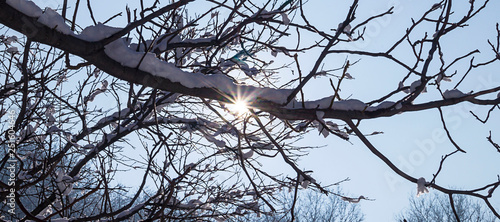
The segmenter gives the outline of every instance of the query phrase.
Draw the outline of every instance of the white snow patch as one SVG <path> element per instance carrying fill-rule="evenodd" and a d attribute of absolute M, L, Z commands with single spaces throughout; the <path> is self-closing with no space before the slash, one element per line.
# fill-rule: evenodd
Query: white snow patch
<path fill-rule="evenodd" d="M 415 81 L 410 85 L 410 93 L 413 93 L 416 89 L 418 87 L 423 83 L 419 80 Z M 428 92 L 427 91 L 425 86 L 424 89 L 423 88 L 422 93 Z"/>
<path fill-rule="evenodd" d="M 196 164 L 192 163 L 188 164 L 184 166 L 184 170 L 190 170 L 194 168 L 195 166 L 196 168 Z"/>
<path fill-rule="evenodd" d="M 363 102 L 359 100 L 353 99 L 348 99 L 350 100 L 337 101 L 333 103 L 332 108 L 338 110 L 354 110 L 361 111 L 365 109 L 366 108 L 366 104 Z"/>
<path fill-rule="evenodd" d="M 391 107 L 394 106 L 395 102 L 389 101 L 385 101 L 379 104 L 375 107 L 370 107 L 366 108 L 366 111 L 375 111 L 381 109 L 386 109 Z"/>
<path fill-rule="evenodd" d="M 226 144 L 224 141 L 220 140 L 219 140 L 208 134 L 205 134 L 205 138 L 210 142 L 214 143 L 217 147 L 222 148 L 224 148 Z"/>
<path fill-rule="evenodd" d="M 177 41 L 171 41 L 168 43 L 174 43 L 178 42 L 187 43 L 195 44 L 204 43 L 208 43 L 216 40 L 216 38 L 214 37 L 207 37 L 209 38 L 204 38 L 190 39 L 186 39 L 181 41 L 179 37 L 179 40 Z M 231 31 L 232 29 L 230 28 L 227 30 Z"/>
<path fill-rule="evenodd" d="M 447 82 L 451 82 L 452 81 L 448 76 L 447 78 L 444 74 L 440 73 L 442 74 L 439 74 L 437 80 L 436 78 L 436 83 L 439 85 L 442 80 Z"/>
<path fill-rule="evenodd" d="M 244 159 L 248 159 L 252 157 L 254 152 L 255 151 L 251 150 L 246 153 L 242 153 L 242 158 Z"/>
<path fill-rule="evenodd" d="M 91 42 L 95 42 L 109 37 L 117 32 L 121 30 L 121 28 L 119 28 L 107 26 L 101 23 L 96 24 L 98 25 L 93 26 L 89 26 L 84 29 L 79 35 L 76 35 L 77 38 Z"/>
<path fill-rule="evenodd" d="M 67 222 L 70 220 L 68 218 L 64 217 L 65 218 L 60 218 L 52 219 L 49 221 L 56 222 Z"/>
<path fill-rule="evenodd" d="M 276 50 L 272 50 L 271 53 L 272 56 L 275 57 L 277 56 L 278 52 Z"/>
<path fill-rule="evenodd" d="M 38 22 L 39 22 L 51 28 L 55 29 L 60 32 L 67 35 L 73 34 L 73 32 L 69 26 L 65 23 L 64 18 L 51 8 L 45 8 L 45 10 L 42 15 L 38 18 Z"/>
<path fill-rule="evenodd" d="M 9 45 L 14 42 L 17 42 L 18 40 L 17 36 L 10 36 L 6 38 L 2 41 L 7 45 Z"/>
<path fill-rule="evenodd" d="M 281 13 L 280 14 L 282 18 L 282 22 L 286 25 L 289 25 L 290 24 L 290 20 L 287 14 L 283 12 Z"/>
<path fill-rule="evenodd" d="M 15 54 L 19 52 L 18 48 L 16 47 L 9 47 L 6 51 L 11 54 Z"/>
<path fill-rule="evenodd" d="M 39 17 L 42 15 L 42 11 L 34 2 L 25 0 L 7 0 L 6 3 L 20 12 L 28 16 L 33 17 Z"/>
<path fill-rule="evenodd" d="M 347 33 L 351 33 L 351 26 L 349 23 L 344 29 L 343 31 Z"/>
<path fill-rule="evenodd" d="M 120 218 L 126 216 L 132 212 L 133 212 L 143 207 L 145 205 L 142 203 L 140 204 L 139 204 L 130 209 L 125 210 L 120 213 L 116 216 L 116 218 Z"/>
<path fill-rule="evenodd" d="M 260 149 L 273 149 L 274 147 L 274 145 L 270 143 L 264 143 L 256 142 L 258 143 L 254 143 L 250 146 L 253 148 Z"/>
<path fill-rule="evenodd" d="M 320 111 L 316 111 L 316 116 L 318 120 L 324 122 L 323 119 L 323 118 L 325 114 L 324 112 Z"/>
<path fill-rule="evenodd" d="M 304 107 L 302 106 L 302 102 L 296 101 L 296 100 L 291 102 L 287 107 L 287 108 L 296 109 L 304 108 L 309 109 L 328 109 L 330 105 L 333 98 L 334 97 L 330 96 L 318 100 L 312 101 L 305 101 L 304 103 Z M 350 111 L 348 110 L 360 111 L 364 111 L 367 106 L 365 103 L 359 100 L 355 99 L 348 99 L 350 100 L 334 101 L 331 108 L 335 110 L 343 110 Z"/>
<path fill-rule="evenodd" d="M 351 76 L 353 75 L 349 75 L 351 74 L 346 72 L 344 75 L 346 79 L 355 79 Z"/>
<path fill-rule="evenodd" d="M 23 170 L 19 172 L 18 178 L 21 180 L 26 180 L 32 178 L 32 176 L 27 173 L 28 172 Z"/>
<path fill-rule="evenodd" d="M 443 93 L 443 97 L 446 99 L 459 98 L 467 95 L 463 93 L 459 90 L 457 89 L 453 89 L 451 90 L 447 90 Z"/>
<path fill-rule="evenodd" d="M 292 90 L 284 89 L 259 88 L 251 86 L 235 84 L 231 79 L 224 75 L 219 74 L 207 75 L 200 73 L 192 73 L 186 72 L 177 67 L 173 64 L 157 59 L 155 54 L 149 53 L 137 52 L 128 47 L 126 41 L 123 39 L 119 39 L 105 46 L 105 52 L 108 56 L 122 65 L 133 68 L 139 67 L 140 70 L 150 73 L 156 76 L 168 79 L 173 82 L 177 82 L 189 88 L 202 88 L 206 87 L 215 88 L 229 94 L 233 94 L 236 92 L 240 92 L 239 97 L 259 97 L 266 100 L 278 103 L 284 103 Z M 139 66 L 139 61 L 143 60 Z"/>
<path fill-rule="evenodd" d="M 317 128 L 319 132 L 319 133 L 324 134 L 322 135 L 326 138 L 329 134 L 329 131 L 324 128 L 324 127 L 326 124 L 324 120 L 323 119 L 325 113 L 321 111 L 316 111 L 316 113 L 317 121 L 314 121 L 315 124 L 317 124 Z"/>
<path fill-rule="evenodd" d="M 330 128 L 335 131 L 339 131 L 338 125 L 337 124 L 332 122 L 333 121 L 327 121 L 326 124 Z"/>
<path fill-rule="evenodd" d="M 325 129 L 325 128 L 322 124 L 318 124 L 318 131 L 325 137 L 323 138 L 327 138 L 329 135 L 329 131 Z"/>
<path fill-rule="evenodd" d="M 404 87 L 404 83 L 401 81 L 400 80 L 398 87 L 398 89 L 400 89 Z"/>
<path fill-rule="evenodd" d="M 46 133 L 49 134 L 55 133 L 58 132 L 62 132 L 62 130 L 56 126 L 51 126 L 51 127 L 47 129 Z"/>
<path fill-rule="evenodd" d="M 56 182 L 60 192 L 61 192 L 63 196 L 65 196 L 69 194 L 72 191 L 73 187 L 73 178 L 65 174 L 61 171 L 58 171 L 57 174 Z"/>
<path fill-rule="evenodd" d="M 109 116 L 105 117 L 104 117 L 97 122 L 97 124 L 104 124 L 106 122 L 121 119 L 125 118 L 131 111 L 130 108 L 125 108 L 120 111 L 118 111 Z"/>
<path fill-rule="evenodd" d="M 310 181 L 308 180 L 304 180 L 303 182 L 302 180 L 301 186 L 305 189 L 307 189 L 308 185 L 309 187 Z"/>
<path fill-rule="evenodd" d="M 269 12 L 267 10 L 263 9 L 264 10 L 260 11 L 260 15 L 259 12 L 258 12 L 251 16 L 252 17 L 256 17 L 258 16 L 262 18 L 266 19 L 274 17 L 274 14 L 275 16 L 277 12 L 276 10 Z"/>
<path fill-rule="evenodd" d="M 429 193 L 428 189 L 425 186 L 426 181 L 425 178 L 421 177 L 417 180 L 417 197 L 418 197 L 423 194 L 425 193 Z"/>

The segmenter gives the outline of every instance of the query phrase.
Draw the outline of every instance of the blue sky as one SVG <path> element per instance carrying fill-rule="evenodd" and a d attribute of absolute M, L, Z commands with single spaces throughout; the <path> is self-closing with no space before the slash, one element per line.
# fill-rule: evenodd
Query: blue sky
<path fill-rule="evenodd" d="M 352 145 L 335 138 L 326 138 L 316 143 L 328 145 L 320 150 L 313 151 L 303 162 L 315 169 L 315 174 L 325 180 L 334 182 L 348 176 L 352 181 L 343 184 L 344 190 L 376 199 L 376 201 L 367 201 L 360 203 L 368 221 L 392 221 L 393 215 L 408 205 L 408 196 L 416 194 L 416 185 L 401 179 L 371 153 L 356 138 L 352 138 Z M 365 133 L 382 130 L 385 134 L 369 137 L 372 143 L 398 166 L 415 178 L 424 177 L 429 180 L 437 169 L 441 156 L 455 150 L 445 137 L 439 117 L 438 109 L 423 112 L 403 114 L 389 118 L 363 121 L 360 128 Z M 500 120 L 498 115 L 493 114 L 489 124 L 484 125 L 476 120 L 467 110 L 471 108 L 484 116 L 485 109 L 467 104 L 460 104 L 455 107 L 443 109 L 454 139 L 469 153 L 456 155 L 449 159 L 437 182 L 445 186 L 460 188 L 475 188 L 496 180 L 496 175 L 500 173 L 498 162 L 499 154 L 487 143 L 485 138 L 490 130 L 495 134 L 499 129 L 496 124 Z M 361 1 L 357 14 L 360 19 L 366 17 L 366 13 L 381 12 L 391 4 L 395 4 L 395 13 L 384 20 L 375 20 L 373 24 L 368 26 L 366 38 L 369 42 L 354 48 L 372 51 L 385 51 L 394 39 L 402 36 L 412 17 L 416 18 L 433 4 L 415 1 Z M 351 73 L 356 79 L 345 83 L 342 93 L 366 102 L 397 88 L 398 83 L 406 73 L 393 68 L 394 64 L 387 63 L 380 59 L 364 59 L 360 64 L 354 67 Z M 484 55 L 476 56 L 477 61 L 483 61 L 486 55 L 491 56 L 491 52 L 485 39 L 495 39 L 495 21 L 499 21 L 500 17 L 495 9 L 499 8 L 498 2 L 491 2 L 488 9 L 471 21 L 471 26 L 445 37 L 446 55 L 459 55 L 464 54 L 476 48 L 480 48 Z M 459 88 L 466 93 L 500 85 L 499 65 L 495 64 L 487 68 L 481 69 L 469 77 Z M 319 3 L 315 12 L 309 15 L 317 15 L 317 20 L 328 26 L 327 19 L 323 16 L 335 8 L 337 2 L 331 2 L 328 6 Z M 439 99 L 434 89 L 426 95 L 422 95 L 422 99 Z M 309 135 L 303 142 L 309 144 L 319 140 L 316 135 Z M 318 87 L 328 88 L 327 84 L 318 80 L 316 85 L 311 85 L 311 92 Z M 496 207 L 500 206 L 500 198 L 497 194 L 493 201 Z M 443 83 L 443 87 L 453 88 L 457 80 L 450 83 Z M 463 75 L 464 70 L 458 69 L 458 75 Z M 428 27 L 428 32 L 432 35 L 433 27 Z M 339 13 L 341 18 L 345 15 L 338 11 L 329 14 Z M 398 58 L 406 59 L 402 52 Z M 465 68 L 467 63 L 460 65 Z"/>
<path fill-rule="evenodd" d="M 323 138 L 314 131 L 297 143 L 309 146 L 322 146 L 301 159 L 300 168 L 314 170 L 313 177 L 323 184 L 332 184 L 349 177 L 351 180 L 342 184 L 343 190 L 355 196 L 364 195 L 376 201 L 361 201 L 362 210 L 366 215 L 366 221 L 392 221 L 394 214 L 400 212 L 408 203 L 408 196 L 416 194 L 416 185 L 401 179 L 373 154 L 355 137 L 351 137 L 350 143 L 335 137 Z M 359 129 L 366 134 L 381 130 L 384 134 L 369 137 L 374 145 L 397 165 L 413 177 L 425 177 L 428 181 L 437 169 L 441 156 L 455 150 L 445 137 L 439 117 L 438 109 L 415 113 L 406 113 L 388 118 L 362 121 Z M 468 110 L 472 109 L 483 117 L 490 107 L 482 108 L 463 103 L 453 107 L 442 108 L 453 137 L 468 153 L 451 156 L 436 183 L 446 187 L 463 188 L 475 188 L 495 181 L 500 169 L 498 162 L 499 155 L 485 139 L 490 129 L 494 138 L 500 138 L 500 127 L 494 124 L 500 121 L 498 112 L 492 114 L 490 122 L 483 124 L 475 120 Z M 413 18 L 417 18 L 435 2 L 424 3 L 415 0 L 367 1 L 361 0 L 354 25 L 372 15 L 386 10 L 391 6 L 395 6 L 395 13 L 384 18 L 375 20 L 368 24 L 364 43 L 338 45 L 343 48 L 378 52 L 386 50 L 394 41 L 402 36 Z M 383 59 L 364 58 L 348 71 L 356 79 L 343 82 L 341 95 L 368 102 L 397 88 L 399 81 L 407 74 L 402 69 Z M 462 55 L 478 47 L 482 53 L 476 56 L 476 61 L 483 61 L 492 55 L 486 40 L 495 38 L 495 22 L 500 20 L 497 10 L 500 6 L 500 1 L 491 1 L 488 7 L 470 22 L 470 26 L 456 31 L 444 37 L 443 42 L 447 59 Z M 318 28 L 326 30 L 336 27 L 345 17 L 350 4 L 343 1 L 309 1 L 305 12 L 312 24 L 316 24 Z M 464 92 L 480 90 L 500 85 L 500 65 L 498 63 L 474 71 L 459 88 Z M 124 11 L 124 3 L 116 1 L 93 1 L 94 11 L 97 20 L 105 20 L 112 14 Z M 305 89 L 306 97 L 312 99 L 331 95 L 331 89 L 327 80 L 319 78 L 312 80 Z M 313 51 L 306 55 L 299 55 L 302 69 L 307 71 L 311 68 L 318 53 Z M 331 55 L 325 62 L 325 67 L 337 68 L 345 62 L 346 55 Z M 429 92 L 423 95 L 416 102 L 441 98 L 436 90 L 429 86 Z M 403 61 L 413 61 L 407 48 L 403 47 L 394 54 Z M 466 8 L 460 2 L 456 2 L 456 20 Z M 457 65 L 458 76 L 462 76 L 469 60 Z M 432 36 L 433 26 L 422 26 L 418 32 L 421 37 L 426 30 Z M 443 82 L 443 89 L 452 89 L 459 79 L 455 77 L 451 83 Z M 34 1 L 38 4 L 54 7 L 56 0 Z M 111 25 L 124 26 L 125 17 L 116 20 Z M 491 202 L 499 209 L 500 205 L 500 198 L 498 194 Z M 265 168 L 274 169 L 273 161 L 263 161 Z M 294 44 L 294 38 L 281 40 L 279 44 Z M 91 24 L 87 16 L 82 16 L 81 24 Z M 349 56 L 350 61 L 358 60 L 358 56 Z M 406 86 L 413 81 L 406 81 Z M 128 3 L 133 8 L 134 4 Z"/>

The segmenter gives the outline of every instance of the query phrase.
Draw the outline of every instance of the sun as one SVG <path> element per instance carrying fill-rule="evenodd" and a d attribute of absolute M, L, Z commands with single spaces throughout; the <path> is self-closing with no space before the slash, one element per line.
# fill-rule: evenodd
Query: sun
<path fill-rule="evenodd" d="M 229 110 L 231 112 L 238 116 L 242 115 L 248 112 L 249 111 L 248 109 L 247 102 L 243 100 L 236 100 L 235 102 L 231 104 L 227 104 L 226 106 Z"/>

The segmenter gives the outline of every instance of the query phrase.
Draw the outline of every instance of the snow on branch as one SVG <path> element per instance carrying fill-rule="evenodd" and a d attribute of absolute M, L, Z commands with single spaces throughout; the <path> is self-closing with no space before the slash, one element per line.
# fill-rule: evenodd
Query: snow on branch
<path fill-rule="evenodd" d="M 178 93 L 229 102 L 237 98 L 246 98 L 249 105 L 283 119 L 315 119 L 317 108 L 325 112 L 324 118 L 346 119 L 344 118 L 361 119 L 395 115 L 407 111 L 416 111 L 441 106 L 452 105 L 464 101 L 478 102 L 490 104 L 497 101 L 480 101 L 470 96 L 464 96 L 451 100 L 435 101 L 424 104 L 405 104 L 389 102 L 384 102 L 374 107 L 368 105 L 361 101 L 353 99 L 336 101 L 329 97 L 313 101 L 299 102 L 294 98 L 296 89 L 279 89 L 238 84 L 229 77 L 221 74 L 208 74 L 185 71 L 174 64 L 158 59 L 154 53 L 144 52 L 138 52 L 132 49 L 127 39 L 121 38 L 130 27 L 116 28 L 99 24 L 85 28 L 82 32 L 78 34 L 68 31 L 69 27 L 61 16 L 51 9 L 42 10 L 32 2 L 23 0 L 8 0 L 7 4 L 27 16 L 38 19 L 32 20 L 34 27 L 41 27 L 31 38 L 35 41 L 47 44 L 84 58 L 97 67 L 113 76 L 126 81 Z M 1 20 L 10 19 L 23 20 L 22 14 L 6 9 L 1 9 Z M 14 29 L 22 32 L 26 32 L 23 22 L 14 22 L 10 23 L 2 22 Z M 446 93 L 445 97 L 458 97 L 454 90 L 453 93 Z M 410 91 L 420 85 L 419 81 L 412 83 Z M 188 40 L 181 41 L 201 42 L 212 41 L 199 39 Z M 109 44 L 101 45 L 105 38 Z"/>
<path fill-rule="evenodd" d="M 291 90 L 282 89 L 262 88 L 246 85 L 237 84 L 227 76 L 219 74 L 206 75 L 201 73 L 193 73 L 184 71 L 173 64 L 158 59 L 154 53 L 144 52 L 137 52 L 128 46 L 131 44 L 123 38 L 120 38 L 104 46 L 106 55 L 123 66 L 131 68 L 135 68 L 148 73 L 154 76 L 167 79 L 172 82 L 179 83 L 183 86 L 190 89 L 201 88 L 214 88 L 226 95 L 243 94 L 239 97 L 245 97 L 258 98 L 276 103 L 282 104 L 286 102 L 286 97 L 290 95 Z M 87 27 L 79 34 L 75 34 L 70 30 L 68 25 L 64 23 L 64 19 L 56 12 L 49 8 L 42 12 L 35 4 L 31 2 L 27 3 L 22 0 L 11 0 L 7 3 L 27 16 L 34 17 L 39 17 L 38 21 L 50 28 L 56 29 L 60 33 L 74 37 L 89 42 L 94 42 L 102 40 L 111 36 L 123 30 L 122 28 L 117 28 L 111 27 L 101 24 Z M 199 42 L 203 40 L 185 40 L 189 42 Z"/>
<path fill-rule="evenodd" d="M 425 193 L 429 193 L 428 189 L 426 187 L 425 188 L 426 182 L 425 178 L 421 177 L 417 180 L 417 197 L 418 197 L 423 194 Z"/>

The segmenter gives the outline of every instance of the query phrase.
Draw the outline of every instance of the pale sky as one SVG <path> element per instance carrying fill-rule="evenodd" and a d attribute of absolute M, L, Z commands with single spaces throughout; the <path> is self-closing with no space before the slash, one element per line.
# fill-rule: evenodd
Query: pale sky
<path fill-rule="evenodd" d="M 345 191 L 358 195 L 363 195 L 377 200 L 361 202 L 362 210 L 366 215 L 366 221 L 392 221 L 394 215 L 408 205 L 408 196 L 416 194 L 416 185 L 400 178 L 380 160 L 373 155 L 356 137 L 351 139 L 352 145 L 335 138 L 324 139 L 316 135 L 308 135 L 303 144 L 327 144 L 327 147 L 312 152 L 309 156 L 304 158 L 304 163 L 314 169 L 314 174 L 331 183 L 348 177 L 352 180 L 342 185 Z M 437 169 L 442 156 L 454 150 L 443 131 L 438 110 L 431 110 L 423 112 L 402 114 L 394 117 L 363 121 L 360 128 L 365 134 L 380 130 L 385 134 L 368 137 L 374 145 L 394 163 L 407 173 L 416 178 L 423 177 L 430 180 Z M 494 139 L 500 129 L 497 124 L 500 119 L 498 115 L 493 114 L 488 124 L 484 125 L 476 120 L 468 111 L 472 108 L 475 113 L 487 114 L 485 109 L 463 103 L 456 106 L 442 109 L 453 137 L 468 153 L 455 155 L 449 158 L 436 182 L 448 188 L 477 188 L 485 184 L 495 182 L 500 170 L 498 159 L 500 155 L 485 139 L 490 129 Z M 354 50 L 383 51 L 404 34 L 406 28 L 411 22 L 411 17 L 418 19 L 433 3 L 424 4 L 419 1 L 395 1 L 360 1 L 357 15 L 360 19 L 372 14 L 382 12 L 391 5 L 395 6 L 395 13 L 384 19 L 379 19 L 368 25 L 365 37 L 367 43 L 355 45 Z M 394 64 L 380 59 L 365 59 L 350 72 L 356 80 L 346 82 L 343 89 L 343 95 L 350 95 L 354 98 L 364 101 L 370 101 L 397 88 L 398 83 L 406 73 L 394 69 Z M 477 55 L 475 62 L 484 61 L 486 56 L 491 56 L 491 49 L 485 40 L 495 40 L 495 22 L 500 20 L 497 10 L 500 6 L 498 1 L 492 1 L 484 12 L 472 20 L 470 26 L 443 38 L 450 44 L 442 44 L 446 47 L 445 56 L 450 61 L 451 55 L 462 55 L 478 47 L 484 55 Z M 464 92 L 475 91 L 500 85 L 499 63 L 474 73 L 458 88 Z M 345 17 L 345 13 L 332 11 L 338 3 L 332 2 L 328 4 L 313 2 L 318 4 L 317 11 L 309 13 L 327 26 L 338 22 L 327 22 L 324 15 Z M 420 99 L 438 99 L 436 90 L 429 87 L 429 93 Z M 311 91 L 321 87 L 329 89 L 326 81 L 317 80 L 317 84 L 310 86 Z M 452 88 L 459 81 L 454 78 L 452 83 L 442 83 L 443 90 L 447 87 Z M 495 207 L 500 208 L 500 196 L 496 195 L 492 200 Z M 458 68 L 458 76 L 462 76 L 465 71 Z M 400 53 L 399 59 L 405 60 L 405 54 Z M 429 35 L 433 34 L 433 27 L 428 28 Z M 469 60 L 459 67 L 467 67 Z M 343 62 L 343 56 L 338 56 L 338 61 Z M 412 51 L 405 51 L 409 56 Z M 462 12 L 457 8 L 456 13 Z"/>

